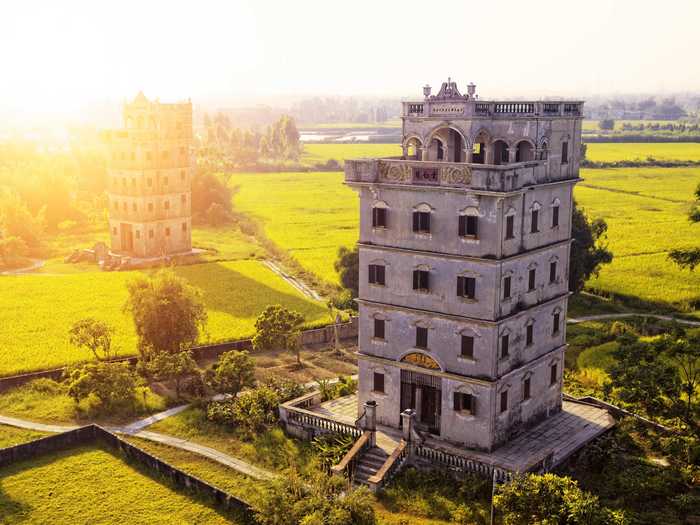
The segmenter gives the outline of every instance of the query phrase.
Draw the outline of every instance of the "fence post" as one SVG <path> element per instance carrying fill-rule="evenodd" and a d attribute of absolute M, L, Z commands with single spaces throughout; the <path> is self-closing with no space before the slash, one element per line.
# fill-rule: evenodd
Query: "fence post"
<path fill-rule="evenodd" d="M 376 444 L 376 412 L 377 404 L 375 400 L 369 400 L 364 403 L 364 407 L 365 415 L 363 419 L 363 430 L 370 433 L 369 440 L 369 446 L 373 448 Z"/>

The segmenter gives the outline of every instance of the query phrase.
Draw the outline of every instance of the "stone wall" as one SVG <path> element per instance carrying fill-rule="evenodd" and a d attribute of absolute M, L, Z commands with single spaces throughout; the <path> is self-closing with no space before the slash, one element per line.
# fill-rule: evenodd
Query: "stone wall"
<path fill-rule="evenodd" d="M 241 513 L 245 517 L 251 517 L 251 506 L 243 500 L 225 492 L 212 485 L 173 466 L 132 444 L 120 438 L 116 435 L 96 425 L 90 425 L 81 428 L 35 440 L 30 442 L 6 448 L 0 450 L 0 468 L 18 462 L 35 459 L 39 456 L 88 444 L 104 444 L 113 449 L 128 460 L 144 468 L 155 477 L 162 477 L 167 479 L 180 489 L 184 489 L 201 497 L 212 500 L 219 506 L 227 510 Z"/>

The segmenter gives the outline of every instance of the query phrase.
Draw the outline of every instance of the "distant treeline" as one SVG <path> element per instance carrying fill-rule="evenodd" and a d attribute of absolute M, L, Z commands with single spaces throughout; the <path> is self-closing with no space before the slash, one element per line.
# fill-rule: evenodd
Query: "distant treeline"
<path fill-rule="evenodd" d="M 689 134 L 678 135 L 664 134 L 646 134 L 623 132 L 613 134 L 606 134 L 592 135 L 584 134 L 583 138 L 585 143 L 695 143 L 700 142 L 700 134 L 693 135 Z"/>

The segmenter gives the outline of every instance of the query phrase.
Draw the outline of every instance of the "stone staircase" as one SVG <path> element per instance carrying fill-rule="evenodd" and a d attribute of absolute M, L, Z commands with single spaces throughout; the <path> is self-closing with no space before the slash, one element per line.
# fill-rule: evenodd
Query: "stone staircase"
<path fill-rule="evenodd" d="M 389 456 L 382 448 L 376 446 L 369 449 L 359 457 L 355 466 L 353 478 L 353 483 L 360 485 L 369 485 L 368 479 L 377 473 L 377 472 L 385 463 Z"/>

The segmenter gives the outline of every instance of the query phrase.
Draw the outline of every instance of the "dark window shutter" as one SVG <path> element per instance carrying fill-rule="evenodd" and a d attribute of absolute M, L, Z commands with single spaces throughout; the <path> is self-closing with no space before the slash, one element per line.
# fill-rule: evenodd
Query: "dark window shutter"
<path fill-rule="evenodd" d="M 510 298 L 511 294 L 511 277 L 509 276 L 504 278 L 503 283 L 503 298 L 505 299 Z"/>
<path fill-rule="evenodd" d="M 556 275 L 557 263 L 555 262 L 551 262 L 550 265 L 550 282 L 555 282 L 556 280 Z"/>
<path fill-rule="evenodd" d="M 457 276 L 457 296 L 461 296 L 460 297 L 465 295 L 465 277 L 461 276 Z"/>
<path fill-rule="evenodd" d="M 421 280 L 421 289 L 428 290 L 430 289 L 429 278 L 430 273 L 426 271 L 422 271 L 420 272 Z"/>
<path fill-rule="evenodd" d="M 373 208 L 372 211 L 372 225 L 373 227 L 377 227 L 378 225 L 378 215 L 379 209 L 377 208 Z"/>
<path fill-rule="evenodd" d="M 427 232 L 429 232 L 431 228 L 431 217 L 430 213 L 423 213 L 424 219 L 424 226 L 423 230 Z"/>
<path fill-rule="evenodd" d="M 557 227 L 559 224 L 559 206 L 555 206 L 553 207 L 552 216 L 552 227 Z"/>
<path fill-rule="evenodd" d="M 459 411 L 462 409 L 461 402 L 461 394 L 457 392 L 453 392 L 453 407 L 454 411 Z"/>
<path fill-rule="evenodd" d="M 551 364 L 550 375 L 550 384 L 552 384 L 552 385 L 556 383 L 558 379 L 557 369 L 557 365 L 553 364 L 552 366 Z"/>
<path fill-rule="evenodd" d="M 372 284 L 376 282 L 376 266 L 371 264 L 368 267 L 368 282 Z"/>
<path fill-rule="evenodd" d="M 383 393 L 384 391 L 384 374 L 375 372 L 374 375 L 374 391 Z"/>
<path fill-rule="evenodd" d="M 467 278 L 466 285 L 467 297 L 471 298 L 475 298 L 475 294 L 476 282 L 475 278 Z"/>
<path fill-rule="evenodd" d="M 420 213 L 418 212 L 413 212 L 413 231 L 417 233 L 420 229 Z"/>
<path fill-rule="evenodd" d="M 418 270 L 414 270 L 413 273 L 413 289 L 415 290 L 419 289 L 420 285 L 419 278 L 420 280 L 420 271 Z"/>
<path fill-rule="evenodd" d="M 472 395 L 470 395 L 470 410 L 472 415 L 476 415 L 476 397 Z"/>
<path fill-rule="evenodd" d="M 533 324 L 529 324 L 526 328 L 526 345 L 531 345 L 533 342 L 534 325 Z"/>
<path fill-rule="evenodd" d="M 467 217 L 463 215 L 459 215 L 458 228 L 458 235 L 461 236 L 465 236 L 467 233 Z"/>
<path fill-rule="evenodd" d="M 376 278 L 377 284 L 384 285 L 385 285 L 385 266 L 381 265 L 377 265 L 376 268 Z"/>
<path fill-rule="evenodd" d="M 509 336 L 510 335 L 506 334 L 501 336 L 501 357 L 504 358 L 508 356 L 509 354 Z"/>
<path fill-rule="evenodd" d="M 506 218 L 506 238 L 511 240 L 514 236 L 514 217 L 515 216 L 511 215 Z"/>
<path fill-rule="evenodd" d="M 478 217 L 474 216 L 468 216 L 466 222 L 466 231 L 467 235 L 478 236 Z"/>
<path fill-rule="evenodd" d="M 461 355 L 464 357 L 473 358 L 474 339 L 472 336 L 468 336 L 462 335 L 461 340 Z"/>
<path fill-rule="evenodd" d="M 531 233 L 535 233 L 539 231 L 538 224 L 538 217 L 539 213 L 538 210 L 532 210 L 531 219 Z"/>
<path fill-rule="evenodd" d="M 385 337 L 385 321 L 382 319 L 375 319 L 374 322 L 374 337 L 380 339 L 384 339 Z"/>
<path fill-rule="evenodd" d="M 528 281 L 528 288 L 530 291 L 535 289 L 536 274 L 536 270 L 534 268 L 529 270 Z"/>
<path fill-rule="evenodd" d="M 501 412 L 505 412 L 507 410 L 508 406 L 508 392 L 504 390 L 501 394 L 500 401 L 500 410 Z"/>

